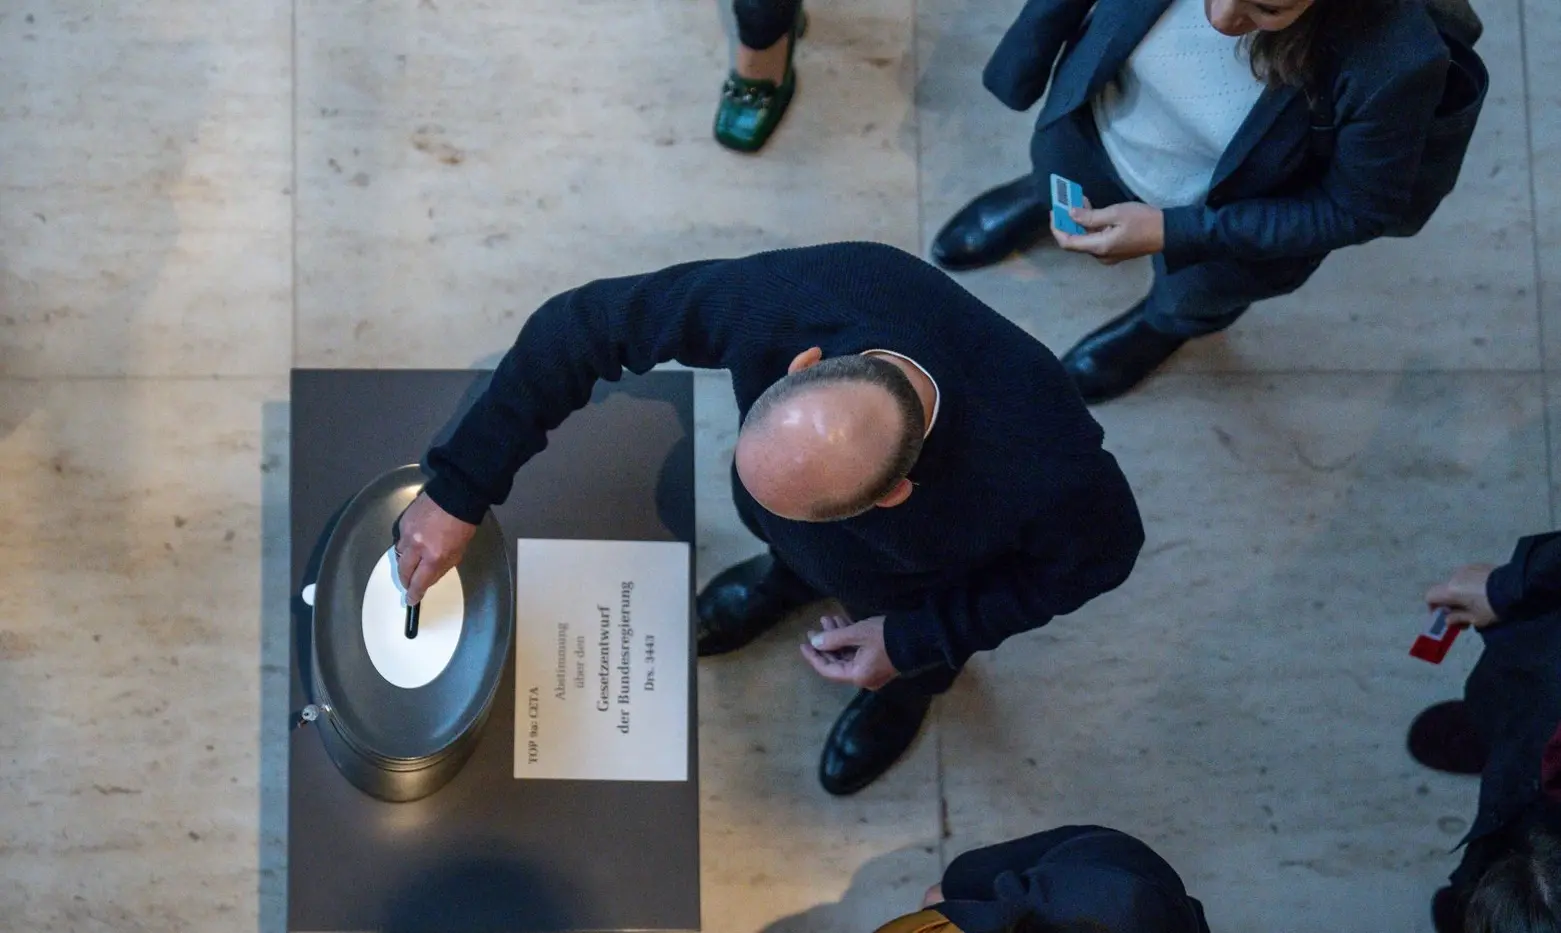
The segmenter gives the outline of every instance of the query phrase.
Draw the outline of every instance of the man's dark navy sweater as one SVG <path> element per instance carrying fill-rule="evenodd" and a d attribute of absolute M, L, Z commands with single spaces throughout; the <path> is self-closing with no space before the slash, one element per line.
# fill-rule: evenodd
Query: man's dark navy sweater
<path fill-rule="evenodd" d="M 761 509 L 738 487 L 739 506 L 755 518 L 778 557 L 807 583 L 858 611 L 883 613 L 889 657 L 902 674 L 963 665 L 972 655 L 1075 609 L 1126 580 L 1144 540 L 1132 493 L 1114 458 L 1101 447 L 1103 435 L 1055 357 L 1044 346 L 923 261 L 887 245 L 842 243 L 679 265 L 644 275 L 596 281 L 550 299 L 528 320 L 485 391 L 446 443 L 429 451 L 427 493 L 442 509 L 470 523 L 508 496 L 517 469 L 546 446 L 546 433 L 588 402 L 595 383 L 675 360 L 691 367 L 728 369 L 742 416 L 799 353 L 817 345 L 827 358 L 877 349 L 904 354 L 928 371 L 940 389 L 939 414 L 911 476 L 917 487 L 906 503 L 835 523 L 787 521 Z"/>

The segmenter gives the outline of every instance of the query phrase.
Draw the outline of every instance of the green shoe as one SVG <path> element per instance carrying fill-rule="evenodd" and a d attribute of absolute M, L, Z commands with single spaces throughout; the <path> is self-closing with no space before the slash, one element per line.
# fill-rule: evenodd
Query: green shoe
<path fill-rule="evenodd" d="M 714 133 L 716 140 L 727 148 L 743 152 L 755 152 L 763 146 L 778 125 L 793 97 L 796 85 L 795 75 L 790 69 L 780 86 L 768 80 L 751 81 L 732 74 L 723 87 L 721 100 L 715 120 Z"/>
<path fill-rule="evenodd" d="M 766 143 L 783 117 L 794 95 L 797 83 L 793 60 L 798 40 L 806 29 L 806 16 L 799 12 L 797 23 L 792 30 L 785 75 L 779 86 L 774 81 L 746 79 L 733 72 L 724 84 L 714 124 L 714 137 L 722 146 L 741 152 L 756 152 Z"/>

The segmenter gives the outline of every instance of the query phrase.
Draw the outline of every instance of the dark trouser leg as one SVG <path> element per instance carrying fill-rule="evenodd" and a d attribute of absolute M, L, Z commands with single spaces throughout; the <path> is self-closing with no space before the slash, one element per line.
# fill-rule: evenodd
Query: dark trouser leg
<path fill-rule="evenodd" d="M 1173 355 L 1186 340 L 1216 332 L 1230 326 L 1256 301 L 1283 295 L 1298 289 L 1320 265 L 1322 258 L 1245 262 L 1217 259 L 1168 272 L 1162 255 L 1153 258 L 1154 280 L 1149 295 L 1135 307 L 1089 334 L 1063 357 L 1062 362 L 1086 403 L 1104 402 L 1130 391 Z"/>
<path fill-rule="evenodd" d="M 1101 143 L 1091 110 L 1085 106 L 1043 128 L 1038 128 L 1031 138 L 1032 177 L 1050 201 L 1048 186 L 1051 174 L 1061 175 L 1079 184 L 1092 207 L 1099 208 L 1136 199 L 1121 182 Z"/>
<path fill-rule="evenodd" d="M 933 260 L 948 270 L 971 269 L 994 263 L 1048 236 L 1050 221 L 1050 174 L 1055 173 L 1078 183 L 1093 206 L 1102 207 L 1129 199 L 1101 147 L 1088 107 L 1036 131 L 1031 142 L 1033 173 L 985 192 L 959 211 L 935 237 L 931 251 Z"/>
<path fill-rule="evenodd" d="M 770 48 L 791 30 L 801 4 L 801 0 L 734 0 L 733 7 L 739 41 L 749 49 L 762 50 Z"/>
<path fill-rule="evenodd" d="M 1187 266 L 1173 273 L 1167 272 L 1162 255 L 1153 258 L 1154 281 L 1144 306 L 1144 319 L 1157 331 L 1185 338 L 1202 336 L 1228 328 L 1255 302 L 1288 294 L 1300 288 L 1322 263 L 1322 257 L 1251 262 L 1221 259 Z"/>

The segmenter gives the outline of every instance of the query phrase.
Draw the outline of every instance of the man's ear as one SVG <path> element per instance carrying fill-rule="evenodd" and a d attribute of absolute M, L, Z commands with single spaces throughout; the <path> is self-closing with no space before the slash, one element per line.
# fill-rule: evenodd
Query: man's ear
<path fill-rule="evenodd" d="M 874 505 L 879 508 L 891 508 L 902 504 L 910 497 L 914 490 L 914 485 L 908 479 L 902 478 L 888 494 L 878 500 Z"/>
<path fill-rule="evenodd" d="M 815 365 L 823 359 L 822 349 L 815 346 L 798 354 L 790 363 L 787 370 L 788 375 L 800 372 Z"/>

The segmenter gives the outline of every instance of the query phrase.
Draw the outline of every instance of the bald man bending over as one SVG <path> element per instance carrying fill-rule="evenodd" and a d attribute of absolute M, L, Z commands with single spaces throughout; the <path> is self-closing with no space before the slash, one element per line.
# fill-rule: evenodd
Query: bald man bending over
<path fill-rule="evenodd" d="M 400 568 L 413 601 L 459 560 L 486 508 L 507 499 L 516 471 L 546 445 L 546 433 L 588 402 L 595 382 L 671 362 L 730 371 L 742 422 L 733 462 L 733 491 L 739 515 L 769 552 L 723 571 L 700 593 L 697 603 L 699 654 L 706 657 L 739 649 L 802 607 L 834 596 L 848 615 L 820 615 L 801 654 L 821 676 L 860 688 L 826 740 L 819 777 L 830 794 L 853 794 L 883 774 L 911 745 L 935 695 L 946 690 L 969 657 L 1077 608 L 1126 580 L 1144 540 L 1141 522 L 1128 485 L 1068 376 L 1050 351 L 935 268 L 883 244 L 842 243 L 679 265 L 644 275 L 593 282 L 549 300 L 528 320 L 485 391 L 446 443 L 428 453 L 429 483 L 401 520 Z"/>

